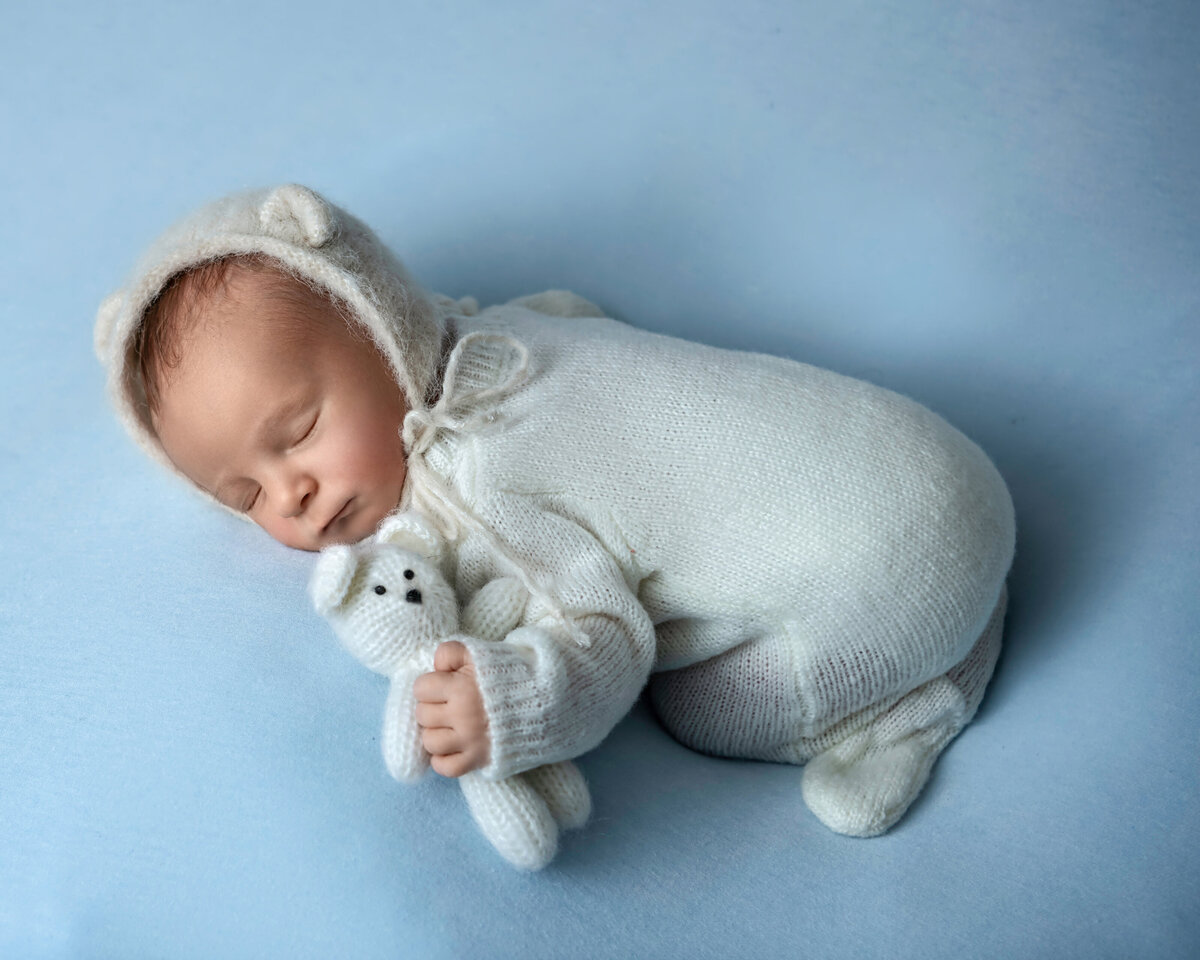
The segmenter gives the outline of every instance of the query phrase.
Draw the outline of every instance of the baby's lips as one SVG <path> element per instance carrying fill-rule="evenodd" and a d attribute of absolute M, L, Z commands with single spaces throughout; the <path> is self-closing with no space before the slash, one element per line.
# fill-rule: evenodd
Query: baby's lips
<path fill-rule="evenodd" d="M 351 497 L 340 507 L 338 511 L 325 522 L 321 529 L 322 535 L 329 533 L 332 526 L 338 521 L 348 515 L 348 511 L 355 498 Z"/>

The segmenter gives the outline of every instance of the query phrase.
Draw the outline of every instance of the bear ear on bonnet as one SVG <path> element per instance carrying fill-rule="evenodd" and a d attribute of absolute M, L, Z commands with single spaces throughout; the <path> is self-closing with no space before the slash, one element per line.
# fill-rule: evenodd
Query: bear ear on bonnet
<path fill-rule="evenodd" d="M 443 558 L 444 544 L 441 538 L 424 517 L 415 511 L 405 511 L 388 516 L 381 524 L 375 537 L 378 542 L 392 544 L 413 551 L 438 565 Z"/>
<path fill-rule="evenodd" d="M 118 290 L 106 297 L 98 309 L 94 329 L 94 348 L 97 356 L 102 363 L 106 363 L 111 339 L 112 331 L 124 300 L 124 290 Z"/>
<path fill-rule="evenodd" d="M 309 594 L 315 609 L 321 616 L 326 616 L 339 606 L 345 599 L 356 570 L 357 560 L 354 552 L 346 545 L 335 545 L 322 550 L 309 580 Z"/>
<path fill-rule="evenodd" d="M 319 249 L 334 236 L 334 221 L 331 210 L 324 200 L 309 188 L 294 183 L 275 188 L 263 203 L 259 211 L 259 220 L 263 231 L 282 240 Z"/>

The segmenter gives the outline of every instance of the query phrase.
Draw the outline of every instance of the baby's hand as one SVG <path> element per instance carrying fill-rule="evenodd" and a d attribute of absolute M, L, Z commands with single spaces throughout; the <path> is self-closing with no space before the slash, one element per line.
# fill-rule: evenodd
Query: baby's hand
<path fill-rule="evenodd" d="M 460 641 L 446 641 L 435 650 L 434 672 L 423 674 L 415 681 L 413 689 L 416 700 L 416 719 L 421 729 L 422 744 L 431 757 L 431 766 L 439 775 L 457 777 L 486 765 L 490 754 L 487 717 L 475 676 L 475 669 L 466 647 Z"/>

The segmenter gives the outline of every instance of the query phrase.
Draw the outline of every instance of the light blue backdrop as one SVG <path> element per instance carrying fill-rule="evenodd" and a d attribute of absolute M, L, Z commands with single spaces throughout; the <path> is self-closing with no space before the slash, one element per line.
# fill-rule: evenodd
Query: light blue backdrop
<path fill-rule="evenodd" d="M 1198 648 L 1200 348 L 1200 15 L 1186 0 L 756 2 L 240 3 L 8 3 L 0 32 L 0 323 L 0 955 L 18 957 L 1063 957 L 1184 958 L 1200 944 Z M 797 768 L 715 760 L 684 751 L 639 707 L 582 765 L 593 786 L 597 817 L 541 875 L 516 875 L 485 846 L 447 780 L 405 789 L 386 778 L 375 740 L 384 687 L 338 649 L 303 597 L 310 561 L 201 503 L 142 459 L 106 410 L 90 332 L 93 311 L 152 235 L 195 204 L 230 190 L 291 180 L 310 184 L 371 222 L 431 288 L 492 302 L 551 286 L 571 287 L 636 325 L 728 346 L 777 352 L 876 381 L 927 403 L 981 443 L 1012 485 L 1020 525 L 1006 653 L 977 721 L 946 753 L 912 814 L 885 838 L 861 842 L 831 835 L 802 806 Z"/>

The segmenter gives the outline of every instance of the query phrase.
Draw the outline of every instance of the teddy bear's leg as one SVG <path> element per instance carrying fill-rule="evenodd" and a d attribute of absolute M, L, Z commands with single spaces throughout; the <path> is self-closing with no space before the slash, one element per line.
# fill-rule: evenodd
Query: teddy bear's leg
<path fill-rule="evenodd" d="M 558 825 L 541 795 L 520 775 L 497 781 L 486 780 L 475 771 L 459 777 L 459 784 L 476 824 L 499 853 L 513 865 L 525 870 L 538 870 L 550 862 L 557 851 Z"/>
<path fill-rule="evenodd" d="M 837 726 L 851 732 L 813 757 L 807 764 L 802 780 L 802 795 L 809 808 L 830 830 L 847 835 L 865 837 L 881 834 L 897 822 L 920 793 L 939 754 L 974 716 L 998 659 L 1007 594 L 1003 591 L 986 627 L 966 657 L 945 674 L 914 689 L 860 726 L 855 721 L 864 717 L 850 717 Z M 837 737 L 839 730 L 832 728 L 821 740 Z"/>
<path fill-rule="evenodd" d="M 578 829 L 586 823 L 591 813 L 591 799 L 589 790 L 580 769 L 572 761 L 563 761 L 547 764 L 527 771 L 522 775 L 541 795 L 554 818 L 563 829 Z"/>

